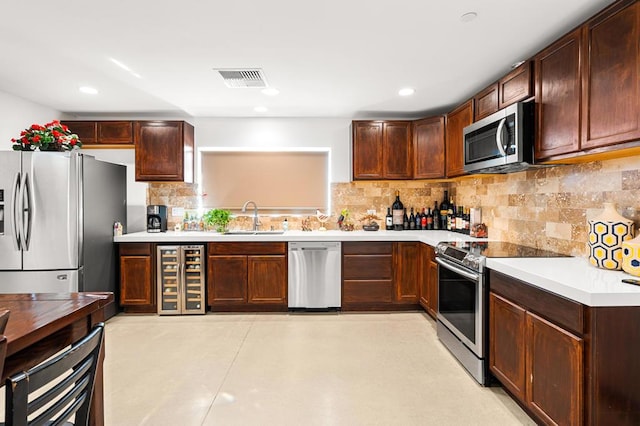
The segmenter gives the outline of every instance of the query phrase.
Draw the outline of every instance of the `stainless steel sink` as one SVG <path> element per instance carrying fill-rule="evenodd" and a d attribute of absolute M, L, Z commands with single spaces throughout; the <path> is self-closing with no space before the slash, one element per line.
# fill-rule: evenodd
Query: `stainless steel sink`
<path fill-rule="evenodd" d="M 280 235 L 284 233 L 285 232 L 281 230 L 279 231 L 276 230 L 272 231 L 264 231 L 242 230 L 237 230 L 235 231 L 228 231 L 223 233 L 226 235 Z"/>

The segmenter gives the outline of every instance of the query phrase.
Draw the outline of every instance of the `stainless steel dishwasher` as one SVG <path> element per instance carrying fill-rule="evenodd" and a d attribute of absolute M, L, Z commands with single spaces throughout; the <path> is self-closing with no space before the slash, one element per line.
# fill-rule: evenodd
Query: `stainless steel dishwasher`
<path fill-rule="evenodd" d="M 313 310 L 338 310 L 341 306 L 341 242 L 288 242 L 288 307 L 292 310 L 300 309 Z"/>

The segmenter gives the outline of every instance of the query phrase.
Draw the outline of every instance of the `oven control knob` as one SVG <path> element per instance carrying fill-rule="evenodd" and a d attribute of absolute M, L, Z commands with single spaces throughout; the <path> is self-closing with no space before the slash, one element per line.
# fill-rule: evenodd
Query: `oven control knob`
<path fill-rule="evenodd" d="M 480 266 L 480 259 L 479 257 L 472 254 L 467 254 L 469 255 L 466 255 L 462 262 L 463 264 L 464 265 L 474 270 L 479 270 Z"/>

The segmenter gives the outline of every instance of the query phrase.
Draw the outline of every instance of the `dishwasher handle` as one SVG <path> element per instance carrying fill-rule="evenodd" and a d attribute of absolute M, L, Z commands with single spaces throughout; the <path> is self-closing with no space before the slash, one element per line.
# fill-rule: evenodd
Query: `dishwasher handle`
<path fill-rule="evenodd" d="M 326 251 L 329 249 L 325 247 L 301 247 L 300 250 L 305 251 Z M 295 250 L 297 249 L 292 249 Z"/>

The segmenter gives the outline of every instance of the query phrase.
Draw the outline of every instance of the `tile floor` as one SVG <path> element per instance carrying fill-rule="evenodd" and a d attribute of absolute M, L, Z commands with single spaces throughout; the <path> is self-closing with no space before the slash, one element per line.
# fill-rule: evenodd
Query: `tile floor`
<path fill-rule="evenodd" d="M 105 419 L 107 425 L 463 425 L 534 425 L 533 421 L 498 387 L 482 388 L 474 381 L 437 340 L 434 322 L 424 313 L 372 314 L 215 314 L 175 317 L 118 315 L 107 322 L 105 373 Z"/>

